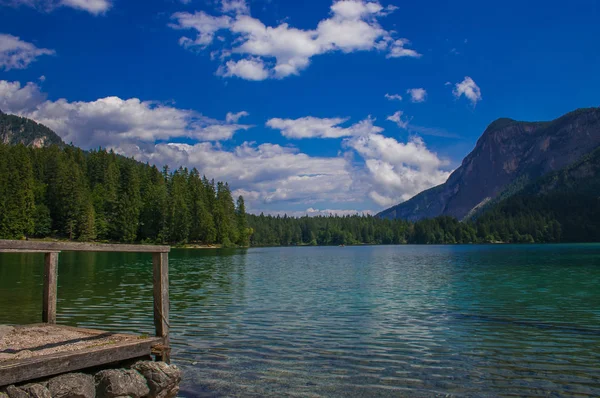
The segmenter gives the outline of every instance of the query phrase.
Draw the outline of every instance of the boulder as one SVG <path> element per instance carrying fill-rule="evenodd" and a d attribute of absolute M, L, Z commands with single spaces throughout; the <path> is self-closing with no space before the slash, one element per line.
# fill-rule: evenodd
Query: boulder
<path fill-rule="evenodd" d="M 96 388 L 93 376 L 81 373 L 69 373 L 50 379 L 48 383 L 48 388 L 52 397 L 53 398 L 94 398 L 96 393 Z"/>
<path fill-rule="evenodd" d="M 18 387 L 30 397 L 33 398 L 52 398 L 50 392 L 47 388 L 40 384 L 28 384 L 26 385 Z"/>
<path fill-rule="evenodd" d="M 6 388 L 6 394 L 7 394 L 9 398 L 29 398 L 29 394 L 23 390 L 14 386 L 15 385 L 12 385 Z"/>
<path fill-rule="evenodd" d="M 181 371 L 176 366 L 167 364 L 163 362 L 143 361 L 139 361 L 133 365 L 132 368 L 140 373 L 145 378 L 150 391 L 147 398 L 171 398 L 176 397 L 179 390 L 179 385 L 181 381 Z"/>
<path fill-rule="evenodd" d="M 129 396 L 133 398 L 140 398 L 148 395 L 150 391 L 143 376 L 135 370 L 108 369 L 99 372 L 95 375 L 96 395 L 99 398 L 115 398 L 121 396 Z"/>

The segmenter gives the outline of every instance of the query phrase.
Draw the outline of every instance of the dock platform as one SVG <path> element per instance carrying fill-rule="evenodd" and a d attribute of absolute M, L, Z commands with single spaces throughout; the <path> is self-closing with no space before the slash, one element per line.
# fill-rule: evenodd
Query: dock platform
<path fill-rule="evenodd" d="M 82 369 L 106 365 L 130 359 L 148 356 L 153 353 L 153 348 L 162 344 L 162 338 L 113 333 L 97 330 L 41 323 L 42 324 L 10 326 L 0 325 L 0 386 L 8 385 L 24 381 L 37 379 Z"/>
<path fill-rule="evenodd" d="M 0 253 L 31 252 L 44 254 L 44 289 L 42 299 L 43 303 L 41 316 L 43 323 L 27 325 L 0 325 L 0 387 L 66 373 L 112 364 L 131 359 L 155 355 L 156 359 L 170 363 L 169 326 L 169 309 L 168 246 L 91 244 L 67 242 L 16 241 L 0 240 Z M 147 253 L 152 255 L 154 308 L 149 310 L 154 313 L 155 336 L 149 336 L 115 333 L 56 324 L 58 261 L 59 253 L 65 251 L 108 252 L 130 252 Z"/>

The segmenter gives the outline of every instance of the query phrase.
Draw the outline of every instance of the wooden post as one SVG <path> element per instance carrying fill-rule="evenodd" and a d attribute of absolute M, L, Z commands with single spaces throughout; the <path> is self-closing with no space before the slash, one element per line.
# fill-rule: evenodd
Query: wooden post
<path fill-rule="evenodd" d="M 57 276 L 58 254 L 57 252 L 46 252 L 45 257 L 44 286 L 43 293 L 43 301 L 42 318 L 43 322 L 51 324 L 56 324 L 57 293 Z"/>
<path fill-rule="evenodd" d="M 156 336 L 162 338 L 164 347 L 160 360 L 169 363 L 170 359 L 169 328 L 169 280 L 168 253 L 153 253 L 153 285 L 154 307 L 154 320 Z"/>

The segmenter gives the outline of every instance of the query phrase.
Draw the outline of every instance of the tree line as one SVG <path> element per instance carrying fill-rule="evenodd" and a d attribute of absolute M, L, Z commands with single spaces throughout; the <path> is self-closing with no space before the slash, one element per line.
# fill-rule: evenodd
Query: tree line
<path fill-rule="evenodd" d="M 249 226 L 254 230 L 249 243 L 254 246 L 328 245 L 379 244 L 465 244 L 488 243 L 550 243 L 573 242 L 600 242 L 600 198 L 588 196 L 584 197 L 562 192 L 546 196 L 516 196 L 500 203 L 476 219 L 462 222 L 453 217 L 445 216 L 413 222 L 398 220 L 382 219 L 368 215 L 303 217 L 297 218 L 284 216 L 248 215 Z"/>
<path fill-rule="evenodd" d="M 584 180 L 573 179 L 568 172 L 557 173 L 492 206 L 476 219 L 462 222 L 454 218 L 445 216 L 415 222 L 383 219 L 368 215 L 299 217 L 246 214 L 244 199 L 240 195 L 235 202 L 227 183 L 209 180 L 195 169 L 181 168 L 171 171 L 144 164 L 102 149 L 85 151 L 72 146 L 36 148 L 0 144 L 0 239 L 13 239 L 54 237 L 85 241 L 141 242 L 148 243 L 191 243 L 254 246 L 385 244 L 458 244 L 498 242 L 519 243 L 600 242 L 600 178 L 596 172 Z M 600 170 L 600 150 L 583 165 Z"/>
<path fill-rule="evenodd" d="M 12 146 L 0 144 L 0 238 L 11 239 L 56 237 L 85 241 L 144 242 L 149 243 L 177 243 L 200 242 L 207 244 L 248 245 L 251 232 L 247 224 L 244 200 L 240 195 L 235 202 L 227 183 L 209 180 L 195 169 L 180 168 L 171 172 L 166 166 L 162 170 L 102 149 L 87 151 L 71 146 L 60 147 L 56 145 L 43 148 L 32 148 L 21 145 Z"/>

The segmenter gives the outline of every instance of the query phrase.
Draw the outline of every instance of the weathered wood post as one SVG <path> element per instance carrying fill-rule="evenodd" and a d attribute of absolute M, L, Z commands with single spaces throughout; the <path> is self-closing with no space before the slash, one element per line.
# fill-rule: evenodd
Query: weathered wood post
<path fill-rule="evenodd" d="M 164 349 L 160 355 L 160 360 L 170 363 L 169 321 L 169 278 L 168 253 L 164 252 L 156 253 L 153 253 L 153 281 L 154 311 L 154 320 L 156 336 L 163 339 Z"/>
<path fill-rule="evenodd" d="M 56 324 L 57 294 L 57 280 L 58 252 L 47 252 L 45 255 L 44 282 L 43 291 L 42 321 L 51 324 Z"/>

